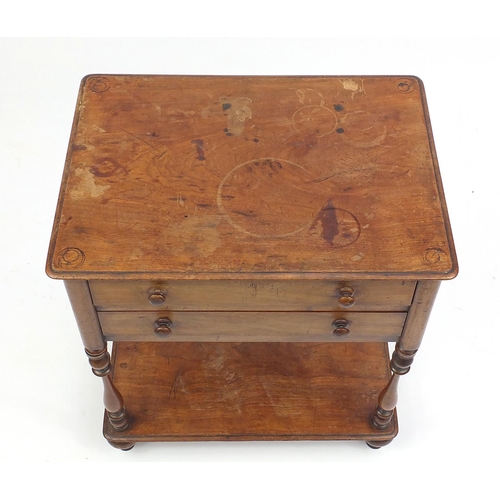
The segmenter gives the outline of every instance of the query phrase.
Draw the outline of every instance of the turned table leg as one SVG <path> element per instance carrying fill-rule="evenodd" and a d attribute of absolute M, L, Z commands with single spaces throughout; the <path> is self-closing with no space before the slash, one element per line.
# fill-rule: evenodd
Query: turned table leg
<path fill-rule="evenodd" d="M 95 309 L 93 305 L 89 287 L 87 281 L 77 280 L 73 281 L 65 281 L 65 285 L 87 355 L 94 374 L 102 379 L 104 388 L 104 404 L 109 422 L 113 429 L 119 433 L 129 429 L 131 421 L 124 405 L 123 398 L 114 385 L 110 377 L 112 367 L 107 345 L 101 330 L 99 320 Z M 135 443 L 125 442 L 113 442 L 109 441 L 112 446 L 125 450 L 131 449 Z"/>
<path fill-rule="evenodd" d="M 380 394 L 378 400 L 378 405 L 372 417 L 372 426 L 377 429 L 384 430 L 388 428 L 391 423 L 397 403 L 397 389 L 400 376 L 406 374 L 409 370 L 417 350 L 409 351 L 404 351 L 400 349 L 399 344 L 397 344 L 390 363 L 392 374 L 390 381 Z"/>
<path fill-rule="evenodd" d="M 104 386 L 104 404 L 111 426 L 117 431 L 124 431 L 128 429 L 130 425 L 130 420 L 123 403 L 123 399 L 120 393 L 113 384 L 109 376 L 111 369 L 110 356 L 106 347 L 104 349 L 97 351 L 84 350 L 89 358 L 89 362 L 95 375 L 102 378 Z"/>
<path fill-rule="evenodd" d="M 379 395 L 378 404 L 371 418 L 371 426 L 379 430 L 385 430 L 391 425 L 398 398 L 398 385 L 400 377 L 409 372 L 412 363 L 422 340 L 425 330 L 440 283 L 439 281 L 418 281 L 414 296 L 401 337 L 395 347 L 390 364 L 392 375 L 389 382 Z M 373 448 L 378 448 L 386 445 L 391 441 L 369 441 L 368 445 Z"/>

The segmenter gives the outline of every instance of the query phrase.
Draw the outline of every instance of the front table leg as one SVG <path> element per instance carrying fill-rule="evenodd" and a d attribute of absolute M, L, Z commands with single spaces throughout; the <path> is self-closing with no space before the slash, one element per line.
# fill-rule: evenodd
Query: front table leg
<path fill-rule="evenodd" d="M 440 281 L 418 281 L 415 293 L 401 337 L 395 347 L 390 364 L 392 375 L 389 382 L 379 395 L 378 404 L 371 418 L 371 424 L 375 429 L 384 430 L 390 426 L 397 402 L 397 389 L 400 376 L 408 372 L 419 347 L 440 285 Z M 390 441 L 369 441 L 368 445 L 373 448 L 379 448 L 390 443 Z"/>
<path fill-rule="evenodd" d="M 67 280 L 65 285 L 87 355 L 94 374 L 102 379 L 104 386 L 104 404 L 110 425 L 118 432 L 122 432 L 130 428 L 130 418 L 125 408 L 122 396 L 111 381 L 110 375 L 112 367 L 106 343 L 100 327 L 98 316 L 93 304 L 88 282 L 83 280 Z M 119 449 L 128 450 L 133 447 L 135 443 L 125 442 L 116 442 L 108 441 L 111 445 Z"/>
<path fill-rule="evenodd" d="M 104 349 L 97 351 L 84 350 L 89 358 L 89 362 L 95 375 L 102 378 L 104 386 L 104 404 L 111 426 L 118 432 L 127 430 L 130 425 L 130 420 L 123 403 L 123 399 L 120 393 L 113 384 L 109 376 L 111 369 L 110 356 L 106 346 Z"/>
<path fill-rule="evenodd" d="M 401 350 L 397 343 L 392 357 L 390 365 L 392 371 L 392 375 L 390 381 L 380 394 L 378 401 L 378 405 L 372 417 L 372 426 L 377 429 L 384 430 L 388 428 L 394 415 L 394 410 L 397 404 L 397 388 L 400 376 L 406 374 L 409 370 L 417 350 L 407 351 Z"/>

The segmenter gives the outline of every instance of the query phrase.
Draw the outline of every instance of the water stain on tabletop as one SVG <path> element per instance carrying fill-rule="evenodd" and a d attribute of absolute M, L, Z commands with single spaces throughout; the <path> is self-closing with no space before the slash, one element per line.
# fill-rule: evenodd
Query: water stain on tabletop
<path fill-rule="evenodd" d="M 205 161 L 205 155 L 203 147 L 204 143 L 205 142 L 201 139 L 194 139 L 190 142 L 195 145 L 197 154 L 197 159 L 201 161 Z"/>
<path fill-rule="evenodd" d="M 252 118 L 252 111 L 250 107 L 251 99 L 246 97 L 221 97 L 220 100 L 223 112 L 227 115 L 227 126 L 224 130 L 227 136 L 237 136 L 241 135 L 244 129 L 246 121 Z"/>
<path fill-rule="evenodd" d="M 338 223 L 336 210 L 333 204 L 332 199 L 329 199 L 325 205 L 321 209 L 316 217 L 313 221 L 311 225 L 311 229 L 313 229 L 319 224 L 321 224 L 322 230 L 322 236 L 325 241 L 331 246 L 333 245 L 333 241 L 339 233 L 339 227 Z"/>

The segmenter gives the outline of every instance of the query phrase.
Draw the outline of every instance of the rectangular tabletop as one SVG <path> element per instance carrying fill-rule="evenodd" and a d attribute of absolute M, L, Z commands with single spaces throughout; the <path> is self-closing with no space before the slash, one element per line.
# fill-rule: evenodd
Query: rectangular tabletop
<path fill-rule="evenodd" d="M 457 268 L 422 84 L 416 77 L 256 77 L 91 75 L 82 81 L 47 264 L 50 277 L 68 279 L 232 278 L 237 277 L 357 277 L 416 279 L 446 279 L 455 276 Z"/>

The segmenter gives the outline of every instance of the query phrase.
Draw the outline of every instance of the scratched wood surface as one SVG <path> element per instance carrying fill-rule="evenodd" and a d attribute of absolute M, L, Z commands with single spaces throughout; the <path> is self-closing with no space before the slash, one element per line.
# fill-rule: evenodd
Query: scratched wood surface
<path fill-rule="evenodd" d="M 414 77 L 226 77 L 93 75 L 82 80 L 47 265 L 47 273 L 54 278 L 124 278 L 137 279 L 279 277 L 367 277 L 413 279 L 449 279 L 457 273 L 456 261 L 430 128 L 422 83 Z"/>
<path fill-rule="evenodd" d="M 377 403 L 378 394 L 389 379 L 387 346 L 383 344 L 336 344 L 244 343 L 240 344 L 166 343 L 115 343 L 113 354 L 113 381 L 122 394 L 133 422 L 131 428 L 123 433 L 113 431 L 105 421 L 105 437 L 118 441 L 142 441 L 260 439 L 389 439 L 397 434 L 397 423 L 393 421 L 386 431 L 377 431 L 370 426 L 370 416 Z"/>

